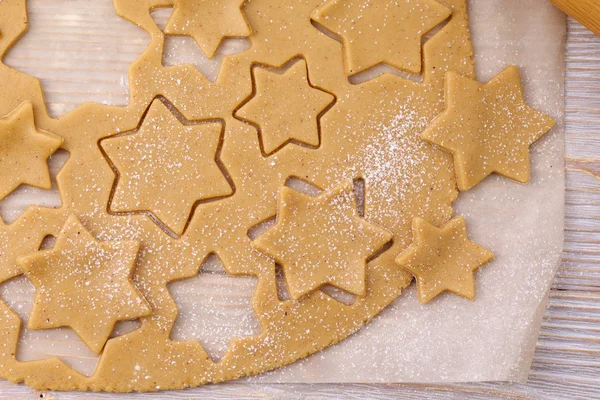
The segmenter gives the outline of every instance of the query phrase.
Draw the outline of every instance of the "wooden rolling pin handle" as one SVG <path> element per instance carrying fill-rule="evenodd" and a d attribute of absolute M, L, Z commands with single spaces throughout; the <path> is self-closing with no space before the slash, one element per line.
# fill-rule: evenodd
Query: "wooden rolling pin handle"
<path fill-rule="evenodd" d="M 566 13 L 577 20 L 597 35 L 600 36 L 600 0 L 549 0 Z"/>

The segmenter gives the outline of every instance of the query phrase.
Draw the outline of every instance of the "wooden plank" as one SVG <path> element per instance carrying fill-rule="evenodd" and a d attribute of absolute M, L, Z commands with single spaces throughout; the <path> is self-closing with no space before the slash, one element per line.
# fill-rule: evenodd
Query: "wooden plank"
<path fill-rule="evenodd" d="M 550 1 L 566 13 L 580 22 L 598 35 L 600 35 L 600 3 L 596 0 L 552 0 Z"/>

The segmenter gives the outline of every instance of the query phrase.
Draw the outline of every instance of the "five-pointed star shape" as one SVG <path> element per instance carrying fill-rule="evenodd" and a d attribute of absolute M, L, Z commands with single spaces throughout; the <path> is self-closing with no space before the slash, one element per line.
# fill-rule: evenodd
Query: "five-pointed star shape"
<path fill-rule="evenodd" d="M 456 217 L 440 228 L 438 228 L 421 218 L 414 218 L 412 226 L 413 232 L 413 243 L 396 258 L 396 263 L 413 273 L 416 277 L 419 300 L 424 304 L 445 290 L 472 300 L 475 295 L 474 279 L 473 273 L 480 267 L 493 259 L 493 253 L 469 240 L 467 235 L 464 217 Z"/>
<path fill-rule="evenodd" d="M 100 242 L 91 235 L 75 216 L 70 216 L 62 230 L 53 248 L 40 251 L 18 259 L 19 265 L 36 288 L 35 297 L 28 324 L 28 329 L 45 329 L 66 326 L 71 327 L 94 353 L 100 353 L 111 333 L 116 322 L 120 320 L 129 320 L 150 314 L 151 308 L 133 284 L 132 277 L 135 262 L 140 245 L 139 241 Z"/>
<path fill-rule="evenodd" d="M 251 33 L 251 29 L 242 12 L 241 8 L 245 0 L 175 0 L 173 13 L 164 29 L 165 33 L 173 35 L 187 35 L 192 36 L 206 57 L 212 59 L 221 42 L 226 37 L 248 37 Z"/>
<path fill-rule="evenodd" d="M 132 134 L 108 138 L 102 141 L 101 145 L 119 173 L 117 186 L 110 207 L 113 212 L 149 211 L 175 233 L 181 235 L 197 201 L 228 196 L 234 192 L 218 165 L 216 159 L 222 128 L 222 123 L 215 122 L 187 125 L 182 124 L 161 100 L 157 99 L 153 102 L 138 131 Z"/>
<path fill-rule="evenodd" d="M 363 0 L 328 0 L 311 14 L 312 19 L 341 38 L 344 48 L 346 73 L 350 76 L 382 63 L 410 73 L 417 74 L 421 73 L 421 42 L 423 35 L 445 20 L 452 11 L 435 0 L 407 0 L 385 1 Z"/>
<path fill-rule="evenodd" d="M 497 75 L 486 84 L 482 84 L 459 74 L 450 72 L 446 74 L 446 110 L 435 119 L 422 134 L 422 138 L 447 150 L 453 154 L 459 190 L 468 190 L 493 172 L 526 184 L 530 178 L 529 146 L 551 129 L 555 123 L 554 119 L 528 106 L 524 101 L 518 70 L 515 66 L 510 66 Z"/>
<path fill-rule="evenodd" d="M 297 141 L 312 146 L 318 146 L 320 142 L 319 127 L 318 120 L 325 109 L 329 107 L 335 100 L 334 96 L 311 85 L 307 75 L 307 67 L 304 59 L 300 59 L 283 74 L 279 74 L 260 67 L 253 68 L 253 75 L 255 86 L 255 95 L 236 112 L 236 116 L 257 125 L 260 129 L 263 151 L 269 156 L 291 141 Z"/>
<path fill-rule="evenodd" d="M 330 284 L 339 288 L 363 297 L 366 291 L 366 260 L 391 239 L 392 235 L 387 231 L 361 218 L 358 214 L 351 180 L 323 192 L 317 196 L 309 196 L 285 186 L 280 189 L 277 219 L 277 224 L 252 242 L 252 246 L 259 251 L 271 257 L 282 266 L 290 295 L 293 299 L 297 299 L 326 284 Z"/>
<path fill-rule="evenodd" d="M 27 184 L 44 189 L 51 189 L 51 181 L 47 163 L 48 157 L 54 153 L 62 143 L 62 138 L 46 132 L 39 131 L 35 128 L 33 108 L 31 102 L 25 102 L 5 118 L 0 118 L 0 172 L 0 199 L 5 197 L 22 184 Z"/>

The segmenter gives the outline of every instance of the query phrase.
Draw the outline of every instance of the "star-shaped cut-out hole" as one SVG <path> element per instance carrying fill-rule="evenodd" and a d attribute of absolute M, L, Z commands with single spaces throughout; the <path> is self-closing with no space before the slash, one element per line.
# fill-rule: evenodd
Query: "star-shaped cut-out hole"
<path fill-rule="evenodd" d="M 255 249 L 273 258 L 283 269 L 289 293 L 294 300 L 298 299 L 314 290 L 330 285 L 361 297 L 365 292 L 366 263 L 392 239 L 391 233 L 359 217 L 353 183 L 349 181 L 329 189 L 316 196 L 309 196 L 285 186 L 280 189 L 279 204 L 276 224 L 254 240 L 252 244 Z M 325 292 L 335 295 L 335 291 L 327 288 Z M 252 234 L 256 234 L 258 229 L 254 228 Z M 313 237 L 319 237 L 318 241 L 314 242 Z"/>
<path fill-rule="evenodd" d="M 62 0 L 27 1 L 28 30 L 7 53 L 3 63 L 18 70 L 40 79 L 50 116 L 59 117 L 87 101 L 116 106 L 126 106 L 129 101 L 128 69 L 130 65 L 146 48 L 150 42 L 150 37 L 144 30 L 116 15 L 112 0 L 97 0 L 93 2 L 70 2 L 67 7 Z"/>
<path fill-rule="evenodd" d="M 177 36 L 167 35 L 165 38 L 162 59 L 162 64 L 167 67 L 189 64 L 195 66 L 209 81 L 214 82 L 217 78 L 223 61 L 229 56 L 241 53 L 249 49 L 251 45 L 249 38 L 224 38 L 220 44 L 212 58 L 207 58 L 193 38 L 188 36 Z M 173 9 L 172 8 L 158 8 L 152 11 L 152 17 L 160 29 L 164 29 Z"/>
<path fill-rule="evenodd" d="M 453 13 L 450 9 L 435 0 L 401 0 L 393 2 L 375 2 L 368 0 L 327 0 L 311 14 L 312 21 L 331 33 L 343 43 L 344 51 L 344 62 L 347 75 L 351 76 L 368 70 L 382 64 L 410 74 L 420 74 L 422 67 L 422 43 L 427 34 L 446 20 Z M 374 75 L 390 70 L 380 69 Z"/>
<path fill-rule="evenodd" d="M 168 67 L 181 65 L 190 64 L 197 68 L 209 81 L 214 82 L 216 81 L 223 62 L 229 56 L 241 53 L 249 49 L 251 45 L 249 40 L 244 38 L 237 38 L 225 39 L 218 48 L 213 58 L 209 59 L 200 51 L 196 43 L 190 37 L 167 36 L 165 40 L 162 61 L 163 65 Z"/>
<path fill-rule="evenodd" d="M 115 172 L 116 181 L 108 208 L 110 212 L 118 215 L 123 214 L 141 213 L 147 215 L 171 236 L 178 237 L 183 234 L 196 207 L 201 203 L 218 200 L 232 195 L 235 189 L 225 167 L 219 159 L 224 131 L 224 121 L 215 119 L 196 122 L 186 121 L 182 115 L 171 105 L 158 98 L 152 102 L 147 112 L 143 117 L 138 130 L 104 138 L 99 142 L 107 160 Z"/>
<path fill-rule="evenodd" d="M 255 126 L 258 130 L 262 152 L 265 157 L 271 155 L 290 143 L 312 148 L 317 148 L 321 142 L 320 118 L 335 104 L 336 98 L 333 94 L 315 86 L 310 82 L 306 61 L 301 58 L 296 58 L 289 61 L 280 68 L 275 68 L 256 65 L 252 68 L 253 92 L 239 107 L 234 113 L 235 117 Z"/>
<path fill-rule="evenodd" d="M 198 340 L 211 359 L 216 362 L 220 360 L 226 352 L 231 339 L 238 337 L 256 335 L 260 333 L 260 324 L 250 304 L 258 281 L 255 277 L 241 276 L 233 276 L 226 273 L 220 261 L 216 255 L 210 255 L 203 263 L 198 274 L 192 277 L 169 283 L 169 289 L 178 307 L 179 313 L 171 332 L 171 339 L 176 340 Z"/>

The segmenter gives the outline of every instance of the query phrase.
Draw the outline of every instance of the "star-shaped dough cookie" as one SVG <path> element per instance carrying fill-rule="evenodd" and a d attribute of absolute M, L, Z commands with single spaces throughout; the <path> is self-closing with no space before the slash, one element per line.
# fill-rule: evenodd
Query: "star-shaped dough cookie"
<path fill-rule="evenodd" d="M 102 141 L 101 145 L 119 173 L 117 186 L 110 207 L 112 212 L 132 212 L 149 211 L 176 234 L 182 234 L 197 201 L 222 197 L 232 194 L 233 190 L 218 165 L 216 159 L 223 124 L 214 122 L 186 125 L 182 124 L 160 99 L 155 99 L 152 104 L 138 131 L 124 136 L 110 137 Z"/>
<path fill-rule="evenodd" d="M 10 114 L 0 120 L 0 199 L 5 197 L 22 184 L 26 184 L 44 189 L 51 189 L 51 180 L 47 163 L 48 157 L 54 153 L 62 143 L 62 138 L 49 133 L 37 130 L 34 124 L 34 117 L 33 108 L 31 102 L 25 102 Z"/>
<path fill-rule="evenodd" d="M 522 183 L 527 183 L 530 178 L 530 170 L 529 147 L 555 125 L 554 119 L 528 106 L 524 100 L 518 70 L 515 66 L 510 66 L 497 75 L 487 83 L 483 84 L 455 73 L 447 72 L 445 85 L 446 110 L 435 119 L 422 134 L 422 138 L 447 150 L 453 154 L 459 190 L 468 190 L 493 172 Z"/>
<path fill-rule="evenodd" d="M 252 246 L 259 251 L 268 255 L 283 267 L 285 277 L 291 297 L 296 300 L 327 283 L 354 294 L 364 297 L 366 290 L 365 278 L 367 259 L 392 239 L 392 235 L 385 230 L 365 220 L 358 215 L 352 182 L 348 181 L 329 189 L 317 196 L 309 196 L 285 186 L 279 190 L 279 201 L 276 225 L 252 242 Z"/>
<path fill-rule="evenodd" d="M 473 274 L 477 269 L 493 259 L 493 253 L 469 240 L 467 235 L 464 217 L 456 217 L 440 228 L 435 227 L 423 219 L 415 218 L 412 225 L 413 235 L 413 243 L 396 258 L 396 263 L 413 273 L 416 277 L 419 300 L 424 304 L 445 290 L 472 300 L 475 295 L 474 279 Z"/>
<path fill-rule="evenodd" d="M 421 40 L 424 35 L 451 15 L 451 10 L 435 0 L 397 0 L 393 1 L 353 0 L 328 0 L 311 14 L 311 18 L 341 38 L 344 48 L 346 73 L 350 76 L 382 63 L 410 73 L 417 74 L 421 73 Z"/>
<path fill-rule="evenodd" d="M 236 111 L 236 116 L 259 126 L 263 150 L 268 155 L 272 154 L 291 141 L 297 141 L 312 146 L 318 146 L 320 142 L 319 126 L 318 120 L 323 113 L 335 100 L 334 96 L 311 85 L 307 75 L 306 61 L 302 58 L 281 75 L 260 67 L 253 68 L 253 77 L 255 85 L 255 94 L 241 108 Z"/>
<path fill-rule="evenodd" d="M 194 38 L 200 48 L 207 58 L 212 59 L 222 40 L 227 37 L 248 37 L 251 33 L 251 29 L 242 12 L 241 8 L 245 0 L 174 0 L 174 10 L 164 29 L 165 33 L 172 35 L 188 35 Z"/>
<path fill-rule="evenodd" d="M 100 242 L 91 235 L 75 216 L 70 216 L 62 230 L 53 248 L 40 251 L 18 259 L 19 265 L 36 288 L 35 297 L 28 324 L 28 329 L 45 329 L 66 326 L 71 327 L 94 353 L 100 353 L 111 333 L 116 322 L 120 320 L 128 320 L 148 315 L 151 311 L 150 306 L 133 284 L 132 277 L 135 262 L 140 245 L 139 241 Z"/>

